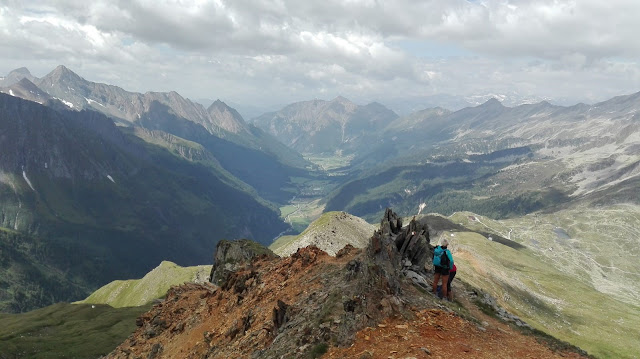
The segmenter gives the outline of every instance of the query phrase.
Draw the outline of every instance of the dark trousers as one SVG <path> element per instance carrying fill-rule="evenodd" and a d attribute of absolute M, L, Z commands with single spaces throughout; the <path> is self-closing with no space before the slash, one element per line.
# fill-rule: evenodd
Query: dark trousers
<path fill-rule="evenodd" d="M 454 278 L 456 274 L 456 272 L 454 271 L 449 273 L 449 277 L 448 279 L 447 286 L 448 292 L 451 292 L 451 283 Z"/>

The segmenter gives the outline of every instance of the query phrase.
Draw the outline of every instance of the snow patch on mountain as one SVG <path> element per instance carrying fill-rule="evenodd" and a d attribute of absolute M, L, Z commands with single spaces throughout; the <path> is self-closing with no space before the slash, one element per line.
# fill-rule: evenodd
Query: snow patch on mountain
<path fill-rule="evenodd" d="M 114 179 L 109 175 L 107 175 L 107 177 L 111 182 L 115 183 Z"/>
<path fill-rule="evenodd" d="M 15 97 L 15 95 L 11 89 L 9 89 L 9 93 L 10 95 Z"/>
<path fill-rule="evenodd" d="M 101 104 L 101 103 L 91 99 L 85 97 L 85 99 L 90 106 L 93 102 L 94 103 L 102 107 L 106 107 L 105 105 Z"/>
<path fill-rule="evenodd" d="M 422 202 L 421 204 L 420 202 L 418 209 L 419 207 L 418 215 L 421 214 L 421 213 L 426 206 L 427 206 L 426 203 Z"/>
<path fill-rule="evenodd" d="M 70 102 L 63 99 L 62 99 L 55 97 L 54 98 L 60 101 L 70 108 L 74 108 L 74 107 L 73 103 Z"/>
<path fill-rule="evenodd" d="M 35 189 L 31 182 L 28 178 L 26 174 L 26 171 L 23 170 L 22 173 L 24 179 L 32 190 L 35 191 Z"/>

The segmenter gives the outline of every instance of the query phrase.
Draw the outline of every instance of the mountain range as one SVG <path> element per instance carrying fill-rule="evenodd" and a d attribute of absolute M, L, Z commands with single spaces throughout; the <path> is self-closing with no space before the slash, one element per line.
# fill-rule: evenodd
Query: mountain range
<path fill-rule="evenodd" d="M 214 102 L 208 109 L 181 96 L 175 92 L 162 93 L 158 92 L 137 93 L 124 90 L 116 86 L 88 81 L 64 66 L 60 65 L 42 78 L 33 77 L 26 68 L 11 71 L 0 84 L 0 92 L 42 103 L 50 99 L 59 101 L 72 110 L 91 110 L 105 114 L 118 125 L 140 127 L 166 132 L 202 144 L 217 157 L 223 166 L 235 176 L 254 187 L 263 197 L 278 201 L 284 201 L 291 196 L 284 190 L 288 185 L 288 175 L 304 175 L 304 169 L 311 165 L 296 152 L 291 150 L 261 130 L 245 122 L 238 112 L 219 101 Z M 257 176 L 254 171 L 245 170 L 257 166 L 263 171 L 270 171 L 273 176 Z"/>
<path fill-rule="evenodd" d="M 453 112 L 439 109 L 427 110 L 397 120 L 388 127 L 378 139 L 379 149 L 351 162 L 362 171 L 349 182 L 344 184 L 331 195 L 326 210 L 343 210 L 367 218 L 376 218 L 386 206 L 392 206 L 405 216 L 416 212 L 422 203 L 431 211 L 446 213 L 468 209 L 500 218 L 514 214 L 524 214 L 554 205 L 565 206 L 569 203 L 614 203 L 623 202 L 640 203 L 636 189 L 640 178 L 640 115 L 640 93 L 616 98 L 590 106 L 581 104 L 569 107 L 555 106 L 545 102 L 510 108 L 493 99 L 482 105 Z"/>
<path fill-rule="evenodd" d="M 220 101 L 209 108 L 228 130 L 209 122 L 209 131 L 204 127 L 212 117 L 175 93 L 138 95 L 111 86 L 89 82 L 61 66 L 42 79 L 33 78 L 25 69 L 13 72 L 3 80 L 16 80 L 0 93 L 0 146 L 3 154 L 0 160 L 0 193 L 3 258 L 1 281 L 4 289 L 0 298 L 3 311 L 23 311 L 57 301 L 76 299 L 110 280 L 145 273 L 149 267 L 166 258 L 185 265 L 205 262 L 218 239 L 240 235 L 266 243 L 288 227 L 278 217 L 278 208 L 268 200 L 283 201 L 291 195 L 287 189 L 290 174 L 305 175 L 306 160 L 246 122 Z M 144 110 L 133 123 L 127 122 L 132 111 Z M 176 115 L 201 116 L 202 124 Z M 176 131 L 182 138 L 162 129 Z M 269 147 L 282 156 L 268 152 Z M 234 142 L 232 136 L 243 139 Z M 253 141 L 250 147 L 242 145 Z"/>
<path fill-rule="evenodd" d="M 153 276 L 163 276 L 169 260 L 181 265 L 211 264 L 213 250 L 223 239 L 251 238 L 290 258 L 278 259 L 272 254 L 218 276 L 221 286 L 189 284 L 169 290 L 168 300 L 140 318 L 137 332 L 110 355 L 114 357 L 188 349 L 202 356 L 228 355 L 235 350 L 248 355 L 295 353 L 309 355 L 327 345 L 344 356 L 363 354 L 340 350 L 339 332 L 356 348 L 363 348 L 364 335 L 377 336 L 367 327 L 386 322 L 380 311 L 417 317 L 428 323 L 436 319 L 414 308 L 441 308 L 423 293 L 429 268 L 424 261 L 437 238 L 447 237 L 462 269 L 459 307 L 446 307 L 462 316 L 489 309 L 502 318 L 534 331 L 538 329 L 603 357 L 630 357 L 637 346 L 621 334 L 600 334 L 600 328 L 636 333 L 640 289 L 637 284 L 637 222 L 640 205 L 640 92 L 591 105 L 558 106 L 545 102 L 507 107 L 498 98 L 454 111 L 439 106 L 400 116 L 378 102 L 360 106 L 343 97 L 295 103 L 246 121 L 236 110 L 217 100 L 206 108 L 173 92 L 133 93 L 111 85 L 89 82 L 62 65 L 40 79 L 21 67 L 0 80 L 0 312 L 22 312 L 56 302 L 81 299 L 111 280 L 140 277 L 162 262 Z M 95 294 L 93 304 L 100 305 L 106 297 L 128 304 L 129 285 L 150 290 L 136 305 L 158 297 L 169 285 L 147 280 L 110 284 Z M 407 227 L 386 208 L 393 208 L 400 216 L 417 219 Z M 396 322 L 417 331 L 430 331 L 416 322 Z M 199 338 L 198 344 L 181 337 L 185 327 Z M 194 345 L 189 348 L 169 345 L 178 337 Z M 371 237 L 372 225 L 383 217 L 381 228 Z M 213 317 L 198 316 L 179 306 L 197 313 L 219 311 Z M 303 233 L 287 237 L 292 225 Z M 217 256 L 218 267 L 228 264 Z M 377 306 L 366 301 L 379 298 Z"/>
<path fill-rule="evenodd" d="M 357 105 L 343 97 L 338 97 L 330 101 L 317 100 L 294 103 L 277 112 L 267 113 L 253 119 L 254 124 L 273 135 L 283 143 L 301 153 L 335 153 L 347 155 L 361 150 L 367 145 L 366 140 L 381 130 L 391 121 L 397 118 L 397 114 L 378 103 L 373 103 L 363 106 Z"/>

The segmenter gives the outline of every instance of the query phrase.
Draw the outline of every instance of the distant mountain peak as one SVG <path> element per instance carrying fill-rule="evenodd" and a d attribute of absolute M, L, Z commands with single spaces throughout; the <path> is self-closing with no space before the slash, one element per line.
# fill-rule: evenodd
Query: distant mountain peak
<path fill-rule="evenodd" d="M 218 99 L 212 103 L 207 110 L 213 122 L 218 126 L 232 133 L 239 133 L 248 131 L 245 121 L 237 111 L 222 101 Z"/>
<path fill-rule="evenodd" d="M 7 87 L 12 85 L 18 82 L 24 78 L 30 79 L 28 80 L 33 81 L 36 79 L 34 78 L 26 67 L 23 67 L 13 70 L 5 77 L 0 77 L 0 87 Z"/>
<path fill-rule="evenodd" d="M 230 107 L 227 104 L 219 99 L 217 99 L 208 107 L 210 108 L 215 106 L 216 107 Z"/>
<path fill-rule="evenodd" d="M 36 85 L 27 77 L 22 77 L 19 81 L 9 86 L 10 93 L 17 97 L 19 97 L 31 101 L 37 102 L 41 104 L 50 99 L 49 95 L 43 91 Z"/>
<path fill-rule="evenodd" d="M 16 84 L 12 85 L 12 88 L 20 88 L 38 93 L 43 93 L 44 95 L 44 92 L 39 88 L 31 81 L 27 78 L 25 77 L 16 83 Z"/>
<path fill-rule="evenodd" d="M 504 107 L 500 101 L 494 97 L 493 97 L 478 107 Z"/>
<path fill-rule="evenodd" d="M 37 88 L 37 86 L 31 81 L 28 78 L 24 77 L 19 82 L 18 80 L 17 85 L 24 86 L 33 87 Z"/>
<path fill-rule="evenodd" d="M 346 98 L 341 95 L 338 95 L 337 97 L 330 101 L 332 102 L 347 103 L 351 103 L 351 101 L 350 100 Z"/>
<path fill-rule="evenodd" d="M 62 65 L 59 65 L 52 71 L 57 72 L 62 72 L 67 71 L 71 72 L 71 70 L 70 70 L 65 66 L 61 64 Z"/>
<path fill-rule="evenodd" d="M 25 67 L 21 67 L 17 69 L 11 71 L 10 74 L 28 75 L 31 75 L 30 71 Z"/>
<path fill-rule="evenodd" d="M 80 81 L 84 80 L 78 75 L 63 65 L 58 65 L 52 72 L 45 76 L 51 78 L 59 80 L 80 80 Z"/>

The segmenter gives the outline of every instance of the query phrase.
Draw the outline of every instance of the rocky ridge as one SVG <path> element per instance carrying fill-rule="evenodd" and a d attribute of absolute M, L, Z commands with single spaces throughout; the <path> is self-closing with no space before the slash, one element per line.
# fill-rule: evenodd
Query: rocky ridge
<path fill-rule="evenodd" d="M 489 331 L 483 326 L 478 326 L 454 314 L 436 298 L 414 284 L 403 275 L 410 269 L 426 281 L 432 251 L 426 226 L 413 220 L 403 228 L 401 220 L 388 209 L 379 228 L 370 239 L 368 246 L 360 251 L 349 245 L 332 257 L 315 247 L 302 248 L 289 257 L 278 259 L 260 255 L 229 274 L 218 286 L 189 284 L 171 288 L 165 300 L 137 319 L 138 330 L 106 357 L 111 358 L 269 358 L 318 357 L 328 351 L 327 358 L 362 358 L 393 357 L 401 351 L 387 349 L 393 346 L 402 347 L 402 357 L 423 357 L 431 352 L 423 345 L 407 345 L 418 340 L 429 342 L 445 342 L 443 335 L 455 334 L 453 343 L 472 332 L 478 341 L 467 340 L 460 352 L 470 353 L 476 357 L 488 357 L 495 354 L 490 344 L 508 344 L 510 337 L 522 335 L 510 332 L 499 339 L 484 340 L 505 329 L 497 328 Z M 551 357 L 570 356 L 576 358 L 581 355 L 573 353 L 556 353 L 538 343 L 536 353 L 544 353 Z M 518 350 L 533 352 L 534 340 L 529 340 L 528 346 Z"/>
<path fill-rule="evenodd" d="M 277 241 L 270 247 L 278 256 L 287 256 L 293 254 L 300 248 L 313 245 L 324 251 L 331 256 L 335 256 L 338 251 L 348 244 L 356 248 L 365 248 L 376 227 L 360 218 L 344 212 L 327 212 L 309 225 L 307 229 L 293 239 L 282 245 Z"/>
<path fill-rule="evenodd" d="M 175 91 L 167 92 L 153 92 L 139 93 L 127 91 L 117 86 L 88 81 L 61 64 L 48 74 L 41 78 L 32 77 L 26 68 L 12 71 L 0 84 L 0 91 L 9 94 L 29 100 L 44 103 L 43 96 L 57 100 L 68 108 L 75 110 L 90 110 L 102 113 L 113 119 L 118 124 L 126 126 L 142 126 L 171 133 L 183 137 L 183 133 L 174 133 L 165 123 L 163 129 L 148 123 L 162 122 L 173 116 L 179 119 L 187 121 L 211 135 L 236 143 L 248 148 L 265 152 L 272 156 L 277 156 L 284 161 L 291 161 L 303 167 L 307 163 L 297 154 L 283 146 L 274 145 L 275 140 L 265 133 L 255 134 L 239 113 L 219 100 L 206 109 L 200 104 L 183 97 Z M 32 82 L 38 90 L 18 91 L 14 89 L 18 82 L 24 80 Z M 1 88 L 2 84 L 13 87 Z M 171 126 L 177 126 L 173 122 Z"/>

